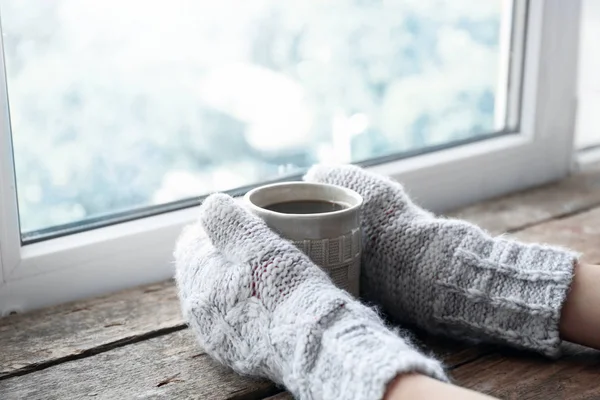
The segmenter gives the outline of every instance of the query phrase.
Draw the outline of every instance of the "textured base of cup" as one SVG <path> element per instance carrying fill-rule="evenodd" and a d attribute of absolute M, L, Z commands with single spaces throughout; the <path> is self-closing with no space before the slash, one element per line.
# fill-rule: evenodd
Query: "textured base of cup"
<path fill-rule="evenodd" d="M 357 228 L 341 236 L 333 238 L 316 239 L 297 241 L 293 241 L 294 245 L 310 257 L 313 262 L 321 267 L 328 273 L 335 285 L 347 291 L 354 296 L 358 298 L 359 292 L 360 263 L 361 249 L 361 230 Z"/>

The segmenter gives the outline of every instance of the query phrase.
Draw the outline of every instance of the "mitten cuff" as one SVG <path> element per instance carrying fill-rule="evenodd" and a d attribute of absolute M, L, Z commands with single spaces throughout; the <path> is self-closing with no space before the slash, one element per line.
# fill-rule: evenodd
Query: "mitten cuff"
<path fill-rule="evenodd" d="M 539 352 L 551 357 L 558 356 L 560 348 L 559 323 L 561 310 L 569 289 L 578 255 L 562 248 L 533 244 L 525 244 L 501 238 L 493 239 L 477 228 L 473 228 L 461 241 L 448 264 L 436 280 L 438 295 L 435 300 L 434 315 L 437 321 L 450 329 L 457 329 L 471 336 L 484 338 L 522 348 Z"/>
<path fill-rule="evenodd" d="M 347 399 L 376 400 L 382 399 L 390 382 L 399 375 L 407 373 L 419 373 L 444 381 L 448 381 L 442 365 L 438 360 L 423 354 L 415 348 L 406 336 L 388 329 L 373 310 L 354 302 L 340 305 L 335 315 L 329 314 L 326 321 L 321 321 L 319 330 L 313 331 L 314 335 L 301 343 L 301 350 L 295 353 L 301 356 L 295 360 L 294 372 L 286 376 L 291 379 L 285 384 L 301 398 L 314 399 L 318 398 L 343 400 Z"/>

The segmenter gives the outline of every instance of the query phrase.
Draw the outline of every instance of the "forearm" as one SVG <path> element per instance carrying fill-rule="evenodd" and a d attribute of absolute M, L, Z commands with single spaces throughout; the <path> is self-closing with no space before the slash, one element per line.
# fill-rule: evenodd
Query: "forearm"
<path fill-rule="evenodd" d="M 424 375 L 412 374 L 401 375 L 390 384 L 383 400 L 452 400 L 456 399 L 467 400 L 493 400 L 493 398 L 486 395 L 482 394 L 428 377 Z"/>
<path fill-rule="evenodd" d="M 573 280 L 565 302 L 562 309 L 560 323 L 560 335 L 564 340 L 595 348 L 600 349 L 600 266 L 587 264 L 578 264 L 575 268 Z"/>

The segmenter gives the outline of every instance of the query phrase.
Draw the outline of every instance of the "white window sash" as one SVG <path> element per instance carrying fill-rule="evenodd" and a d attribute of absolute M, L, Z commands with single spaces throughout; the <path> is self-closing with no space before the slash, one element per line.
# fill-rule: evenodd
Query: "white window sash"
<path fill-rule="evenodd" d="M 515 53 L 511 59 L 513 63 L 523 63 L 523 81 L 518 132 L 449 149 L 370 167 L 374 171 L 387 174 L 402 182 L 419 203 L 435 211 L 441 211 L 562 178 L 570 172 L 572 166 L 579 28 L 580 0 L 530 0 L 526 14 L 523 0 L 515 0 L 515 18 L 527 18 L 527 32 L 516 32 L 518 42 L 525 38 L 525 60 Z M 31 309 L 170 278 L 173 274 L 171 253 L 176 239 L 183 226 L 195 220 L 197 209 L 191 208 L 154 216 L 22 246 L 19 233 L 6 86 L 4 78 L 0 84 L 0 289 L 0 314 Z M 501 90 L 507 97 L 507 108 L 515 107 L 514 90 Z M 512 85 L 520 79 L 512 73 L 508 80 Z M 2 58 L 0 76 L 5 76 Z M 512 123 L 509 110 L 508 126 Z"/>

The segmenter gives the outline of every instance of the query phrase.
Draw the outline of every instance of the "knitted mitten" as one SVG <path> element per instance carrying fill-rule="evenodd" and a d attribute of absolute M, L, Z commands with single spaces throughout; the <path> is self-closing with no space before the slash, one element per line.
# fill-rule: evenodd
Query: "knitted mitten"
<path fill-rule="evenodd" d="M 384 310 L 397 320 L 412 323 L 432 332 L 492 341 L 541 352 L 549 356 L 557 355 L 560 342 L 558 326 L 561 308 L 570 284 L 577 255 L 559 248 L 534 244 L 524 244 L 501 237 L 493 238 L 476 226 L 464 221 L 439 218 L 415 205 L 408 197 L 399 183 L 353 166 L 333 166 L 317 165 L 306 174 L 305 180 L 339 185 L 354 190 L 363 196 L 362 222 L 363 234 L 363 256 L 361 266 L 361 294 L 367 299 L 380 304 Z"/>
<path fill-rule="evenodd" d="M 242 374 L 268 378 L 286 386 L 298 399 L 381 399 L 390 380 L 400 373 L 418 372 L 443 380 L 447 379 L 439 362 L 418 352 L 409 341 L 386 328 L 376 313 L 333 285 L 328 276 L 295 247 L 272 232 L 264 222 L 241 207 L 229 196 L 217 194 L 206 199 L 201 208 L 200 222 L 184 231 L 176 247 L 176 277 L 184 316 L 206 352 L 219 361 Z"/>

